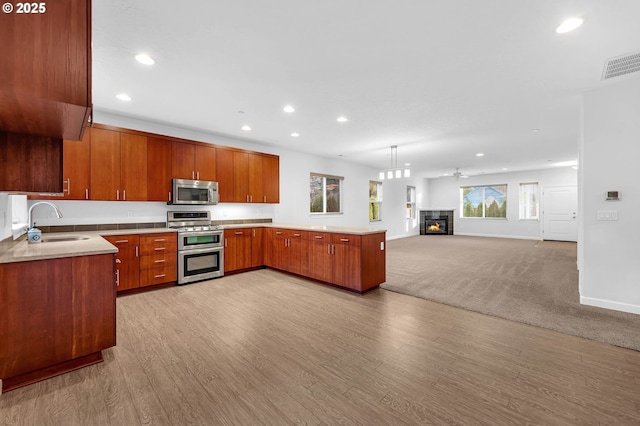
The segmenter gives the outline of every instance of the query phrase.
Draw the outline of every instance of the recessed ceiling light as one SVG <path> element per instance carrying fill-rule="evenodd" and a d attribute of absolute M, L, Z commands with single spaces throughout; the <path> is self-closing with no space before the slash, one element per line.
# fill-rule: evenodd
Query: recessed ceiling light
<path fill-rule="evenodd" d="M 130 101 L 132 100 L 130 96 L 125 93 L 121 93 L 121 94 L 116 95 L 116 98 L 122 101 Z"/>
<path fill-rule="evenodd" d="M 337 118 L 337 121 L 340 122 L 346 122 L 349 120 L 346 117 L 342 116 L 341 116 Z"/>
<path fill-rule="evenodd" d="M 506 171 L 509 169 L 505 168 L 502 168 L 502 171 Z"/>
<path fill-rule="evenodd" d="M 251 127 L 248 125 L 243 125 L 241 129 L 244 131 L 251 131 Z"/>
<path fill-rule="evenodd" d="M 155 60 L 150 56 L 146 54 L 139 54 L 135 56 L 135 59 L 139 62 L 146 65 L 151 65 L 155 64 Z"/>
<path fill-rule="evenodd" d="M 284 112 L 291 113 L 295 111 L 295 108 L 293 106 L 289 105 L 288 105 L 283 108 L 283 110 Z"/>
<path fill-rule="evenodd" d="M 290 134 L 292 135 L 290 136 L 294 137 L 298 137 L 300 136 L 299 133 L 294 132 Z"/>
<path fill-rule="evenodd" d="M 581 26 L 583 22 L 583 19 L 578 17 L 573 17 L 567 19 L 561 24 L 556 28 L 556 32 L 560 34 L 566 33 L 574 30 Z"/>
<path fill-rule="evenodd" d="M 484 153 L 477 153 L 476 156 L 479 157 L 483 157 L 484 155 Z"/>
<path fill-rule="evenodd" d="M 410 163 L 405 163 L 404 166 L 408 166 L 407 167 L 411 165 Z"/>
<path fill-rule="evenodd" d="M 536 128 L 532 129 L 532 130 L 534 133 L 539 132 L 540 129 Z"/>

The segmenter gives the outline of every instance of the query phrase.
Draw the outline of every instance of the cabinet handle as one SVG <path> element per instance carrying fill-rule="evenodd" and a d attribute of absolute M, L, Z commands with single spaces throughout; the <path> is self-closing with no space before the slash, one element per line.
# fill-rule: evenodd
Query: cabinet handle
<path fill-rule="evenodd" d="M 155 239 L 154 242 L 163 242 L 167 240 L 163 238 L 161 239 Z"/>
<path fill-rule="evenodd" d="M 343 242 L 349 242 L 349 239 L 341 238 L 340 241 Z"/>
<path fill-rule="evenodd" d="M 163 251 L 167 248 L 163 247 L 157 247 L 159 248 L 154 248 L 155 251 Z"/>
<path fill-rule="evenodd" d="M 88 200 L 89 198 L 89 192 L 87 187 L 85 190 L 85 199 Z"/>
<path fill-rule="evenodd" d="M 280 231 L 276 231 L 276 235 L 280 235 L 283 233 Z"/>
<path fill-rule="evenodd" d="M 226 248 L 227 247 L 227 243 L 228 239 L 225 239 L 224 242 L 224 247 Z"/>
<path fill-rule="evenodd" d="M 123 190 L 123 200 L 126 201 L 126 190 Z"/>
<path fill-rule="evenodd" d="M 266 203 L 267 202 L 267 198 L 265 194 L 263 197 L 263 198 L 264 201 L 262 202 Z"/>
<path fill-rule="evenodd" d="M 116 286 L 119 286 L 120 284 L 120 276 L 119 271 L 120 270 L 116 269 Z"/>
<path fill-rule="evenodd" d="M 70 178 L 67 178 L 69 179 L 63 181 L 63 183 L 66 182 L 67 184 L 67 188 L 65 191 L 63 188 L 63 193 L 66 192 L 68 194 L 70 194 Z"/>
<path fill-rule="evenodd" d="M 192 179 L 195 180 L 195 171 L 192 171 Z"/>
<path fill-rule="evenodd" d="M 137 258 L 139 256 L 139 252 L 138 249 L 139 251 L 139 246 L 136 246 L 135 249 L 135 254 Z"/>
<path fill-rule="evenodd" d="M 169 191 L 168 194 L 168 202 L 171 202 L 171 191 Z"/>
<path fill-rule="evenodd" d="M 325 237 L 317 235 L 313 237 L 316 239 L 322 239 Z"/>
<path fill-rule="evenodd" d="M 199 171 L 196 171 L 196 179 L 199 180 Z"/>
<path fill-rule="evenodd" d="M 128 243 L 128 240 L 116 240 L 115 243 Z"/>
<path fill-rule="evenodd" d="M 251 204 L 253 201 L 253 196 L 251 195 L 249 195 L 250 199 Z"/>
<path fill-rule="evenodd" d="M 294 233 L 294 237 L 300 237 L 301 235 L 302 234 L 296 233 Z"/>
<path fill-rule="evenodd" d="M 235 235 L 243 235 L 243 231 L 237 231 L 236 230 Z"/>
<path fill-rule="evenodd" d="M 252 236 L 255 237 L 256 236 L 255 229 L 253 229 L 252 232 Z"/>
<path fill-rule="evenodd" d="M 166 276 L 166 274 L 158 274 L 160 275 L 155 275 L 154 278 L 161 278 Z"/>
<path fill-rule="evenodd" d="M 154 263 L 163 263 L 167 261 L 164 259 L 160 259 L 162 260 L 155 260 Z"/>
<path fill-rule="evenodd" d="M 116 259 L 115 262 L 115 263 L 120 264 L 122 263 L 120 259 Z"/>

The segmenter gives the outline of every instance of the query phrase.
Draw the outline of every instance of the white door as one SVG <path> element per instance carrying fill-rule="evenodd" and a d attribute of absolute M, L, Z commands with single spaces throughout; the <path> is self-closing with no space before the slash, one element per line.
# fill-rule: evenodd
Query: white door
<path fill-rule="evenodd" d="M 577 242 L 577 186 L 564 186 L 562 187 L 548 187 L 543 189 L 543 240 L 569 241 Z"/>

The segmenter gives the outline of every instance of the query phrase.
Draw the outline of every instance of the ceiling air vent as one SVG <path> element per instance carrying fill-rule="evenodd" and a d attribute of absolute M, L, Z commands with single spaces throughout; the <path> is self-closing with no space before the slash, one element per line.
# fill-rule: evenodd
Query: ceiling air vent
<path fill-rule="evenodd" d="M 628 54 L 610 59 L 605 62 L 602 78 L 603 80 L 628 74 L 640 71 L 640 52 Z"/>

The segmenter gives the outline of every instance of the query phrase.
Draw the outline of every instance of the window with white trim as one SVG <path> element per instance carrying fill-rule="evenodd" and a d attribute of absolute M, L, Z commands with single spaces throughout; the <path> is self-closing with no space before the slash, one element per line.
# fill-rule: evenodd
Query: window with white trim
<path fill-rule="evenodd" d="M 538 182 L 533 183 L 521 183 L 519 189 L 519 220 L 539 220 L 539 193 Z"/>
<path fill-rule="evenodd" d="M 507 195 L 507 184 L 499 185 L 471 186 L 460 188 L 460 196 L 461 218 L 479 218 L 506 219 Z"/>
<path fill-rule="evenodd" d="M 382 183 L 375 181 L 369 181 L 369 222 L 377 221 L 381 221 L 381 210 L 383 193 L 382 190 Z"/>
<path fill-rule="evenodd" d="M 416 219 L 416 188 L 413 186 L 406 186 L 406 194 L 407 198 L 406 203 L 406 219 Z"/>
<path fill-rule="evenodd" d="M 334 176 L 315 173 L 310 173 L 310 214 L 338 214 L 342 213 L 342 199 L 341 189 L 344 178 L 340 176 Z"/>

